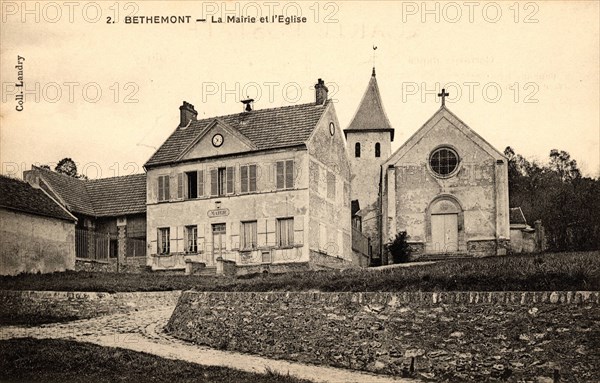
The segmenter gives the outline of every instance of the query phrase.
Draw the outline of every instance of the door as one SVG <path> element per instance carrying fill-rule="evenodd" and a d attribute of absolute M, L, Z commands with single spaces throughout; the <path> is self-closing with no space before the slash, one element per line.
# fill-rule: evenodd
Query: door
<path fill-rule="evenodd" d="M 226 242 L 226 237 L 225 239 L 226 231 L 226 223 L 222 223 L 218 224 L 212 224 L 213 244 L 213 254 L 212 263 L 214 264 L 215 260 L 219 257 L 225 258 Z"/>
<path fill-rule="evenodd" d="M 448 252 L 454 252 L 458 251 L 458 214 L 437 214 L 431 216 L 432 238 L 432 251 L 437 252 L 445 253 Z"/>

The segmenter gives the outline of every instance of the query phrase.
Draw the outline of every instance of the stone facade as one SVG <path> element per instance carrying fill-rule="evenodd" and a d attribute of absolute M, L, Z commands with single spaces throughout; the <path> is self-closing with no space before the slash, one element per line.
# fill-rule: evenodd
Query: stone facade
<path fill-rule="evenodd" d="M 0 208 L 0 234 L 2 238 L 0 246 L 0 275 L 13 275 L 21 273 L 46 273 L 58 271 L 73 270 L 75 266 L 75 219 L 71 221 L 42 216 Z"/>
<path fill-rule="evenodd" d="M 382 241 L 387 243 L 398 231 L 407 231 L 412 248 L 421 249 L 421 254 L 457 254 L 477 256 L 506 254 L 509 238 L 508 185 L 507 159 L 443 106 L 439 111 L 383 164 Z M 432 156 L 441 150 L 454 153 L 458 158 L 452 171 L 443 175 L 437 174 L 432 168 Z"/>

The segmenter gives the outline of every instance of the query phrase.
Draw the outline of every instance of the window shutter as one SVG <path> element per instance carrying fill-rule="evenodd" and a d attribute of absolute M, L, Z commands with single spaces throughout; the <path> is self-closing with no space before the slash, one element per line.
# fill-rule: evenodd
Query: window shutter
<path fill-rule="evenodd" d="M 286 220 L 287 222 L 287 233 L 288 245 L 294 245 L 294 219 L 293 218 Z"/>
<path fill-rule="evenodd" d="M 256 187 L 256 178 L 257 180 L 256 173 L 256 165 L 250 165 L 249 168 L 249 192 L 256 192 L 257 188 Z"/>
<path fill-rule="evenodd" d="M 258 247 L 264 247 L 268 245 L 272 245 L 271 246 L 275 245 L 275 243 L 268 244 L 267 241 L 267 220 L 263 218 L 261 218 L 257 220 L 257 243 Z"/>
<path fill-rule="evenodd" d="M 198 197 L 204 196 L 204 172 L 203 170 L 199 170 L 197 173 L 197 193 Z"/>
<path fill-rule="evenodd" d="M 293 243 L 296 244 L 301 245 L 303 244 L 304 234 L 304 216 L 295 216 L 293 222 L 293 232 L 294 230 Z"/>
<path fill-rule="evenodd" d="M 163 201 L 168 201 L 170 198 L 170 177 L 168 176 L 163 176 L 163 198 L 164 196 Z"/>
<path fill-rule="evenodd" d="M 249 190 L 248 189 L 248 166 L 241 166 L 240 169 L 241 175 L 240 173 L 241 181 L 241 192 L 246 194 Z"/>
<path fill-rule="evenodd" d="M 229 234 L 230 243 L 230 249 L 235 250 L 241 249 L 240 248 L 240 227 L 241 223 L 233 222 L 229 225 L 230 235 Z"/>
<path fill-rule="evenodd" d="M 235 171 L 234 173 L 235 168 L 233 167 L 227 167 L 226 170 L 227 194 L 233 194 L 234 192 L 234 183 L 235 177 L 234 178 Z"/>
<path fill-rule="evenodd" d="M 183 197 L 183 173 L 179 173 L 177 176 L 177 197 L 178 199 L 182 199 Z"/>
<path fill-rule="evenodd" d="M 284 162 L 282 161 L 276 163 L 276 188 L 278 189 L 282 189 L 285 187 L 284 182 Z"/>
<path fill-rule="evenodd" d="M 276 223 L 277 223 L 276 219 L 267 219 L 266 222 L 266 234 L 267 244 L 268 246 L 272 246 L 276 245 Z"/>
<path fill-rule="evenodd" d="M 163 201 L 164 199 L 164 178 L 163 176 L 159 176 L 158 179 L 158 201 Z"/>
<path fill-rule="evenodd" d="M 293 160 L 289 160 L 284 164 L 286 165 L 285 174 L 285 187 L 288 188 L 293 188 L 294 186 L 294 162 Z"/>
<path fill-rule="evenodd" d="M 218 169 L 214 168 L 213 170 L 212 168 L 210 172 L 211 176 L 211 196 L 217 196 L 218 194 Z"/>

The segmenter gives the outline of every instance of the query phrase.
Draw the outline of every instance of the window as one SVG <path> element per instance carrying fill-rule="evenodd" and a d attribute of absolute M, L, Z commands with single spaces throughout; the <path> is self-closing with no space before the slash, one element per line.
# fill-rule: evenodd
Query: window
<path fill-rule="evenodd" d="M 293 225 L 294 227 L 294 222 L 293 218 L 284 218 L 280 219 L 277 219 L 276 233 L 277 237 L 277 245 L 280 247 L 288 247 L 293 246 L 294 242 L 294 232 Z"/>
<path fill-rule="evenodd" d="M 163 175 L 158 177 L 158 201 L 168 201 L 170 196 L 169 187 L 169 176 L 167 175 Z"/>
<path fill-rule="evenodd" d="M 358 158 L 361 156 L 361 147 L 360 143 L 356 143 L 355 146 L 355 157 Z"/>
<path fill-rule="evenodd" d="M 327 174 L 327 198 L 329 198 L 334 199 L 336 194 L 336 177 L 334 173 L 328 171 Z"/>
<path fill-rule="evenodd" d="M 170 252 L 170 229 L 168 228 L 159 228 L 158 237 L 158 253 L 161 254 L 169 254 Z"/>
<path fill-rule="evenodd" d="M 198 196 L 198 173 L 195 171 L 191 172 L 185 172 L 187 188 L 186 191 L 186 198 L 189 199 L 197 198 Z"/>
<path fill-rule="evenodd" d="M 294 160 L 287 160 L 285 161 L 280 161 L 276 163 L 276 189 L 288 189 L 294 187 Z"/>
<path fill-rule="evenodd" d="M 380 143 L 376 143 L 375 146 L 375 157 L 379 157 L 381 156 L 380 151 Z"/>
<path fill-rule="evenodd" d="M 241 246 L 243 250 L 254 249 L 257 247 L 257 221 L 251 221 L 247 222 L 242 222 L 242 231 L 241 236 L 242 242 Z"/>
<path fill-rule="evenodd" d="M 240 167 L 241 179 L 241 193 L 256 192 L 256 165 L 246 165 Z"/>
<path fill-rule="evenodd" d="M 185 243 L 186 243 L 186 247 L 185 249 L 186 253 L 197 253 L 197 227 L 198 226 L 195 225 L 191 226 L 186 226 L 185 229 L 185 234 L 186 238 Z"/>
<path fill-rule="evenodd" d="M 429 162 L 431 168 L 434 173 L 440 176 L 449 176 L 457 169 L 459 161 L 457 153 L 452 149 L 445 147 L 436 150 L 431 154 Z"/>
<path fill-rule="evenodd" d="M 226 194 L 234 194 L 234 167 L 222 167 L 220 168 L 211 170 L 211 196 L 222 196 Z"/>

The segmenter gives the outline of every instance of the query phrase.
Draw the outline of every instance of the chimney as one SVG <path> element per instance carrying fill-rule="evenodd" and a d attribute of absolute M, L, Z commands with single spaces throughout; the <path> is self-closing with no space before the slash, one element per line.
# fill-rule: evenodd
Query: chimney
<path fill-rule="evenodd" d="M 325 85 L 324 81 L 323 80 L 319 78 L 317 84 L 315 84 L 315 96 L 316 104 L 318 105 L 322 105 L 326 102 L 328 95 L 328 89 Z"/>
<path fill-rule="evenodd" d="M 190 121 L 195 121 L 198 113 L 194 108 L 194 105 L 191 104 L 183 100 L 183 104 L 179 107 L 180 111 L 180 122 L 179 127 L 186 127 L 189 125 Z"/>
<path fill-rule="evenodd" d="M 254 99 L 252 99 L 248 98 L 250 99 L 241 100 L 242 104 L 244 104 L 244 110 L 245 112 L 249 112 L 253 110 L 253 105 Z"/>

